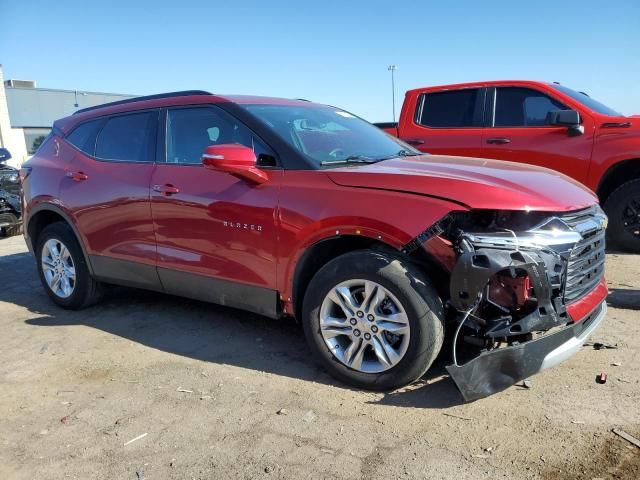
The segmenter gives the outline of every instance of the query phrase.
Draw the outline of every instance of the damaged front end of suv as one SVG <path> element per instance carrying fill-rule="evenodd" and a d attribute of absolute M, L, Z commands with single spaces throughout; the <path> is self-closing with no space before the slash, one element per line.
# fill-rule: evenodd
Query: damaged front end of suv
<path fill-rule="evenodd" d="M 470 401 L 496 393 L 536 373 L 559 363 L 575 353 L 605 316 L 606 306 L 603 300 L 606 293 L 604 277 L 606 214 L 596 205 L 586 209 L 565 213 L 502 211 L 473 211 L 450 214 L 428 230 L 422 242 L 428 251 L 434 244 L 450 246 L 454 253 L 450 263 L 448 308 L 453 328 L 451 338 L 453 363 L 446 368 L 465 399 Z"/>

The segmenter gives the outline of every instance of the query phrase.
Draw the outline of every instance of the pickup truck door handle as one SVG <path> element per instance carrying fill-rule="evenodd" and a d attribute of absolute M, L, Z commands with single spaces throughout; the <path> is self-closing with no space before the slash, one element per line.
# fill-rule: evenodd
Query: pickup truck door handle
<path fill-rule="evenodd" d="M 490 138 L 486 140 L 486 143 L 491 144 L 507 144 L 511 142 L 510 138 L 498 137 L 496 138 Z"/>
<path fill-rule="evenodd" d="M 66 177 L 78 182 L 80 181 L 84 181 L 88 179 L 88 175 L 81 171 L 73 172 L 68 170 L 65 174 Z"/>
<path fill-rule="evenodd" d="M 418 145 L 422 145 L 426 142 L 424 140 L 414 139 L 410 140 L 406 140 L 406 143 L 416 146 Z"/>
<path fill-rule="evenodd" d="M 170 184 L 167 184 L 163 185 L 153 185 L 153 187 L 152 187 L 154 191 L 162 194 L 165 196 L 170 196 L 174 194 L 176 194 L 180 192 L 179 188 L 174 186 Z"/>

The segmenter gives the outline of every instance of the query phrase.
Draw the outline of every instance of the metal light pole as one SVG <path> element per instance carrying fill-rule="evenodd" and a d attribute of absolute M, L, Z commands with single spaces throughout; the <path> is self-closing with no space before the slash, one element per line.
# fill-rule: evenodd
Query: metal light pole
<path fill-rule="evenodd" d="M 393 120 L 394 124 L 396 122 L 395 109 L 395 88 L 394 77 L 394 73 L 396 69 L 396 65 L 390 65 L 387 70 L 391 72 L 392 94 L 392 102 L 393 116 Z"/>

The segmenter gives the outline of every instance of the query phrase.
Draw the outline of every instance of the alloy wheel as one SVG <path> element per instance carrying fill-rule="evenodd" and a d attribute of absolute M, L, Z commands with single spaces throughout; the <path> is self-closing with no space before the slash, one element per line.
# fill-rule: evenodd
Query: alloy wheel
<path fill-rule="evenodd" d="M 54 294 L 61 298 L 67 298 L 72 295 L 76 285 L 76 274 L 74 261 L 69 250 L 60 240 L 52 238 L 46 241 L 42 249 L 41 258 L 41 263 L 44 277 L 49 287 Z"/>
<path fill-rule="evenodd" d="M 405 309 L 393 294 L 383 286 L 373 281 L 361 279 L 353 279 L 338 284 L 329 291 L 323 300 L 320 311 L 320 330 L 325 343 L 335 357 L 343 364 L 357 371 L 368 373 L 379 373 L 390 369 L 399 363 L 406 353 L 410 337 L 410 324 Z"/>

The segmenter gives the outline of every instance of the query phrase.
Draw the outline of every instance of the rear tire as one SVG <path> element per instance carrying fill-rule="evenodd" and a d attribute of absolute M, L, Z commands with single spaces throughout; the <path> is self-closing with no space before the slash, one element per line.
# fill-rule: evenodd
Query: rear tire
<path fill-rule="evenodd" d="M 342 255 L 329 262 L 315 274 L 306 291 L 303 304 L 303 325 L 306 338 L 315 357 L 333 376 L 350 385 L 371 390 L 391 390 L 408 384 L 423 376 L 435 359 L 442 346 L 444 335 L 444 314 L 441 300 L 421 271 L 405 260 L 370 250 L 360 250 Z M 347 295 L 352 303 L 338 304 L 344 297 L 339 292 Z M 401 325 L 386 320 L 403 318 Z M 331 326 L 335 324 L 340 333 L 332 339 L 335 329 Z"/>
<path fill-rule="evenodd" d="M 636 179 L 625 183 L 620 186 L 609 195 L 604 204 L 604 209 L 609 218 L 609 224 L 607 237 L 611 244 L 625 251 L 633 253 L 640 253 L 640 179 Z"/>
<path fill-rule="evenodd" d="M 8 222 L 12 225 L 0 228 L 0 230 L 3 236 L 8 237 L 14 236 L 20 234 L 22 230 L 22 226 L 17 217 L 12 213 L 5 213 L 0 215 L 0 223 Z"/>
<path fill-rule="evenodd" d="M 47 225 L 37 237 L 35 253 L 38 271 L 41 281 L 45 290 L 54 303 L 63 308 L 74 310 L 82 309 L 95 303 L 101 299 L 102 295 L 101 285 L 91 277 L 81 248 L 71 228 L 64 221 Z"/>
<path fill-rule="evenodd" d="M 8 227 L 6 227 L 2 228 L 2 232 L 5 237 L 11 237 L 19 235 L 22 233 L 22 226 L 19 224 Z"/>

